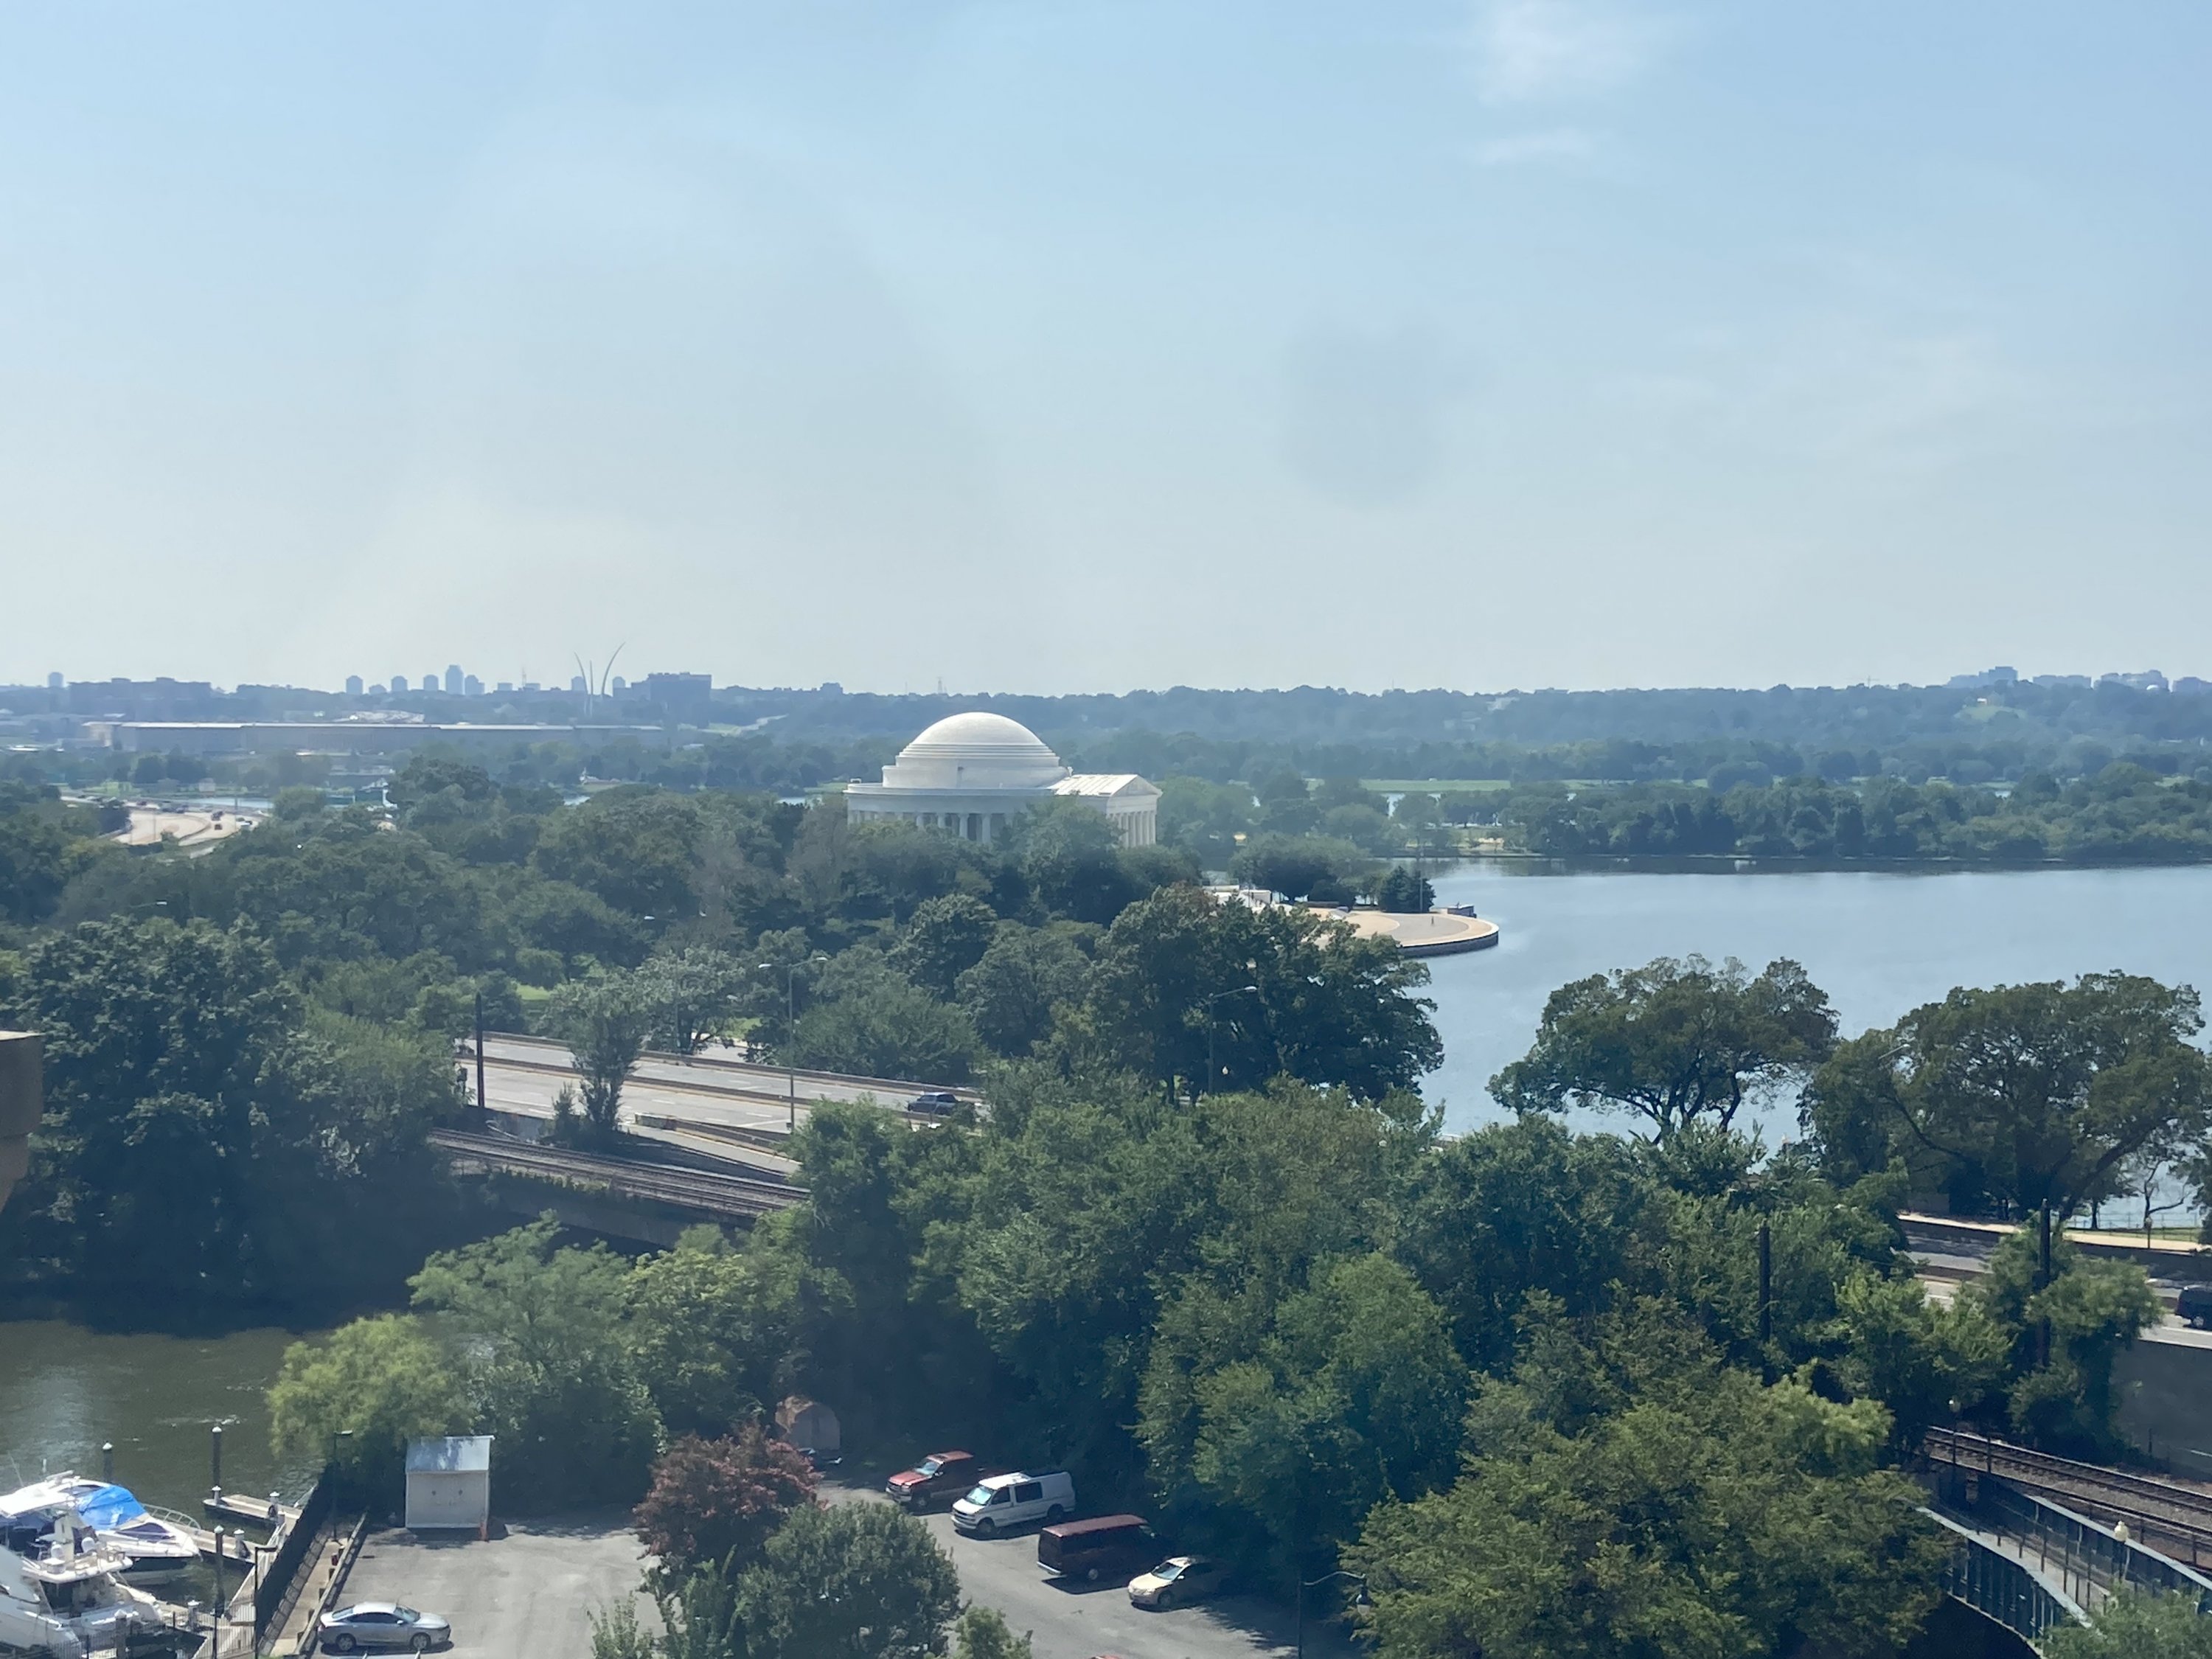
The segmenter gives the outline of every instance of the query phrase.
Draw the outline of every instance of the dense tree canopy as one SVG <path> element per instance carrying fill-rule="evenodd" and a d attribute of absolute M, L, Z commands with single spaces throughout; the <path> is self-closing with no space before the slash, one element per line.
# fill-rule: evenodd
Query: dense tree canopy
<path fill-rule="evenodd" d="M 1646 1120 L 1656 1138 L 1666 1139 L 1695 1121 L 1709 1120 L 1726 1130 L 1747 1101 L 1765 1097 L 1825 1059 L 1835 1042 L 1836 1020 L 1826 998 L 1795 962 L 1777 959 L 1755 977 L 1733 958 L 1718 967 L 1693 956 L 1577 981 L 1553 992 L 1547 1003 L 1534 1048 L 1491 1080 L 1492 1092 L 1504 1103 L 1519 1111 L 1551 1111 L 1571 1104 L 1627 1110 Z"/>
<path fill-rule="evenodd" d="M 1942 1001 L 1913 1010 L 1893 1028 L 1871 1031 L 1844 1045 L 1818 1074 L 1807 1097 L 1805 1118 L 1838 1169 L 1872 1170 L 1897 1159 L 1924 1189 L 1943 1189 L 1961 1209 L 1993 1200 L 2024 1214 L 2048 1205 L 2062 1217 L 2113 1192 L 2126 1159 L 2154 1139 L 2181 1146 L 2201 1140 L 2212 1103 L 2212 1064 L 2190 1041 L 2203 1028 L 2197 993 L 2139 976 L 2111 973 L 2085 975 L 2070 986 L 2052 982 L 1954 991 Z"/>

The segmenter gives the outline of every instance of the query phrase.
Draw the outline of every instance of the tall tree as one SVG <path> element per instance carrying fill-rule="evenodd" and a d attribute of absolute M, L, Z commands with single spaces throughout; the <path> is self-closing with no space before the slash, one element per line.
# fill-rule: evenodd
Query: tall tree
<path fill-rule="evenodd" d="M 921 1659 L 941 1650 L 945 1632 L 959 1608 L 958 1576 L 923 1523 L 886 1504 L 857 1503 L 799 1510 L 769 1540 L 761 1560 L 742 1576 L 738 1601 L 752 1659 Z"/>
<path fill-rule="evenodd" d="M 1694 955 L 1590 977 L 1560 987 L 1547 1000 L 1534 1048 L 1489 1081 L 1492 1096 L 1517 1112 L 1558 1111 L 1569 1105 L 1628 1111 L 1646 1120 L 1656 1139 L 1666 1139 L 1692 1121 L 1707 1118 L 1726 1130 L 1746 1103 L 1767 1099 L 1826 1058 L 1834 1047 L 1837 1021 L 1826 996 L 1793 961 L 1777 959 L 1754 977 L 1734 957 L 1717 967 Z"/>
<path fill-rule="evenodd" d="M 710 1039 L 726 1032 L 750 983 L 745 966 L 724 951 L 707 946 L 693 945 L 655 954 L 638 969 L 634 984 L 650 1036 L 679 1054 L 692 1055 Z"/>
<path fill-rule="evenodd" d="M 569 1045 L 578 1074 L 585 1127 L 594 1139 L 609 1140 L 616 1133 L 623 1087 L 643 1050 L 653 1022 L 653 1012 L 634 975 L 599 972 L 585 980 L 570 981 L 557 988 L 548 1011 L 548 1025 Z"/>
<path fill-rule="evenodd" d="M 2047 1206 L 2061 1218 L 2113 1192 L 2121 1165 L 2152 1143 L 2185 1144 L 2202 1138 L 2212 1109 L 2212 1062 L 2190 1042 L 2203 1026 L 2196 991 L 2118 972 L 2087 975 L 2075 981 L 1953 990 L 1943 1000 L 1912 1010 L 1892 1029 L 1869 1032 L 1841 1048 L 1812 1080 L 1803 1117 L 1844 1176 L 1898 1159 L 1911 1170 L 1919 1190 L 1945 1190 L 1962 1211 L 1993 1200 L 2025 1215 Z"/>

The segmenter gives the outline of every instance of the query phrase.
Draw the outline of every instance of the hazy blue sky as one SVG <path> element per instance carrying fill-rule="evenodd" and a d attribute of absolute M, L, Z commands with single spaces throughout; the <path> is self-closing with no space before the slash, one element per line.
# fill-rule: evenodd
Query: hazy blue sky
<path fill-rule="evenodd" d="M 2208 380 L 2212 6 L 1500 1 L 1497 3 L 946 3 L 921 0 L 592 5 L 0 3 L 0 676 L 149 674 L 326 683 L 465 662 L 488 678 L 565 678 L 572 652 L 752 683 L 1057 690 L 1188 684 L 1508 686 L 1926 679 L 1976 665 L 2212 672 L 2212 380 Z"/>

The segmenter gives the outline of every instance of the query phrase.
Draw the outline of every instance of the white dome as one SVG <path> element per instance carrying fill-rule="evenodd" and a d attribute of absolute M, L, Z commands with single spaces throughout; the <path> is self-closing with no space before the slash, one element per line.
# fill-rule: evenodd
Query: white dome
<path fill-rule="evenodd" d="M 883 781 L 886 787 L 936 789 L 1036 788 L 1054 783 L 1069 774 L 1056 755 L 1024 726 L 996 714 L 977 711 L 952 715 L 929 726 L 902 750 L 896 762 L 884 769 Z"/>

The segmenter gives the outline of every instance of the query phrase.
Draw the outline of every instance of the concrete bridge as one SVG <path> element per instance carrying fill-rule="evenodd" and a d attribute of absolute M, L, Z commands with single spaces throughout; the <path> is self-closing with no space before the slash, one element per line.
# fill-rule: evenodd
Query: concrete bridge
<path fill-rule="evenodd" d="M 702 1222 L 740 1225 L 805 1201 L 806 1189 L 787 1181 L 704 1170 L 672 1163 L 581 1152 L 490 1135 L 440 1129 L 429 1138 L 457 1174 L 485 1177 L 492 1200 L 520 1215 L 534 1216 L 550 1210 L 566 1225 L 662 1247 L 673 1244 L 684 1227 Z"/>

